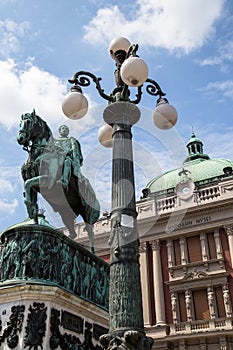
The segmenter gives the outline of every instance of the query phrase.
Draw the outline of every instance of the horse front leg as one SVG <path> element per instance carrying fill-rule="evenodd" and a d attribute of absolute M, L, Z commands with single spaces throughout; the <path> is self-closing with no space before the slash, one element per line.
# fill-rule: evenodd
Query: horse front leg
<path fill-rule="evenodd" d="M 29 217 L 30 218 L 35 220 L 35 223 L 38 223 L 38 214 L 37 195 L 38 189 L 42 179 L 46 178 L 48 176 L 44 175 L 42 175 L 26 180 L 24 186 L 24 198 L 25 196 L 24 202 L 27 208 L 27 210 Z"/>

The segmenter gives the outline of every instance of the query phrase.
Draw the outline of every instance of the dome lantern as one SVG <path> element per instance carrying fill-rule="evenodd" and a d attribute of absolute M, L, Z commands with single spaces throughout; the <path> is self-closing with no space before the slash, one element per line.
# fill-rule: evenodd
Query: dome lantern
<path fill-rule="evenodd" d="M 209 159 L 209 156 L 203 152 L 203 145 L 202 141 L 198 138 L 196 136 L 194 132 L 193 130 L 191 138 L 187 144 L 186 146 L 188 149 L 188 156 L 185 160 L 184 163 L 200 158 L 205 159 L 205 160 Z"/>

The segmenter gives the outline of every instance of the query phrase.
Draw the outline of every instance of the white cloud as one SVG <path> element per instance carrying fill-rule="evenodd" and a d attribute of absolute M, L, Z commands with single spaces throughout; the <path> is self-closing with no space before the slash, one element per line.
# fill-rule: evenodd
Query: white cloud
<path fill-rule="evenodd" d="M 14 190 L 14 188 L 11 182 L 7 180 L 0 178 L 0 197 L 3 194 L 11 192 L 15 191 Z"/>
<path fill-rule="evenodd" d="M 9 201 L 9 199 L 0 199 L 0 213 L 3 214 L 5 213 L 10 214 L 14 214 L 16 207 L 17 209 L 18 203 L 17 199 L 13 199 L 12 201 Z"/>
<path fill-rule="evenodd" d="M 141 42 L 152 47 L 160 47 L 172 50 L 176 50 L 188 53 L 192 50 L 203 45 L 215 32 L 214 25 L 215 21 L 220 17 L 223 9 L 224 0 L 207 0 L 203 2 L 202 0 L 175 0 L 177 1 L 165 0 L 161 1 L 157 0 L 138 0 L 136 6 L 132 5 L 131 12 L 123 13 L 117 5 L 113 6 L 109 6 L 98 10 L 97 15 L 84 28 L 86 32 L 84 38 L 92 44 L 98 45 L 108 43 L 116 36 L 126 36 L 132 41 L 140 43 Z"/>
<path fill-rule="evenodd" d="M 228 80 L 226 81 L 220 81 L 210 82 L 204 87 L 199 89 L 199 91 L 203 92 L 210 96 L 219 96 L 219 101 L 221 101 L 223 96 L 228 98 L 233 99 L 233 80 Z"/>
<path fill-rule="evenodd" d="M 37 112 L 51 119 L 61 116 L 61 101 L 66 89 L 66 85 L 63 83 L 56 77 L 45 71 L 41 70 L 28 61 L 23 70 L 20 70 L 17 65 L 13 60 L 8 60 L 6 61 L 0 61 L 0 72 L 1 76 L 0 85 L 0 99 L 2 102 L 0 106 L 0 121 L 5 127 L 9 128 L 19 123 L 19 119 L 22 113 L 31 111 L 34 107 Z"/>
<path fill-rule="evenodd" d="M 226 71 L 228 67 L 226 66 L 231 63 L 232 63 L 233 59 L 233 41 L 231 40 L 227 40 L 223 45 L 222 43 L 218 49 L 218 53 L 217 55 L 208 57 L 202 60 L 199 60 L 196 62 L 202 66 L 213 66 L 218 65 L 220 66 L 222 71 Z"/>
<path fill-rule="evenodd" d="M 27 61 L 22 69 L 12 60 L 0 61 L 0 72 L 1 76 L 0 85 L 0 99 L 2 102 L 0 105 L 0 123 L 7 128 L 11 128 L 11 127 L 19 124 L 21 114 L 32 111 L 34 107 L 37 114 L 47 121 L 51 128 L 56 127 L 62 123 L 68 124 L 72 130 L 79 132 L 94 124 L 94 117 L 91 107 L 89 111 L 89 112 L 81 122 L 67 119 L 64 115 L 61 108 L 61 104 L 64 97 L 67 92 L 67 84 L 57 77 L 48 72 L 41 69 L 33 64 L 32 58 Z M 93 105 L 92 99 L 88 96 L 90 107 Z"/>
<path fill-rule="evenodd" d="M 4 215 L 8 214 L 6 215 L 13 214 L 18 205 L 18 201 L 16 197 L 15 192 L 17 189 L 18 183 L 15 178 L 16 174 L 15 172 L 16 168 L 17 167 L 12 167 L 12 169 L 8 168 L 1 167 L 0 188 L 0 213 Z"/>
<path fill-rule="evenodd" d="M 28 21 L 24 21 L 20 23 L 17 23 L 11 20 L 7 19 L 3 21 L 0 21 L 0 38 L 1 52 L 1 56 L 4 58 L 10 57 L 11 54 L 19 52 L 21 46 L 20 42 L 20 38 L 22 38 L 30 27 L 30 23 Z"/>

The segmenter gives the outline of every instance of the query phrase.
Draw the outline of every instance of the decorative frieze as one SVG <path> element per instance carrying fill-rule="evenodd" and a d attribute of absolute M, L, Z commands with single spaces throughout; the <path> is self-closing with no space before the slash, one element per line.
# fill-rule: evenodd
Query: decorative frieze
<path fill-rule="evenodd" d="M 1 237 L 3 244 L 2 250 L 0 253 L 0 288 L 10 283 L 14 284 L 19 283 L 23 280 L 27 282 L 38 282 L 44 284 L 50 284 L 62 287 L 80 297 L 90 301 L 108 310 L 109 280 L 109 265 L 87 250 L 57 231 L 48 228 L 45 232 L 39 226 L 25 225 L 15 230 L 7 231 Z"/>

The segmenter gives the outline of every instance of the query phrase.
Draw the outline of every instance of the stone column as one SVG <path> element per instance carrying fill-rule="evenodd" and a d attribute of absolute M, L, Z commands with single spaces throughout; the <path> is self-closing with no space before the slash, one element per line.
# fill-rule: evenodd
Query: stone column
<path fill-rule="evenodd" d="M 179 341 L 179 350 L 186 350 L 187 348 L 186 343 L 187 342 L 183 339 Z"/>
<path fill-rule="evenodd" d="M 233 265 L 233 224 L 228 225 L 224 226 L 224 228 L 226 231 L 228 239 L 231 261 L 232 267 Z"/>
<path fill-rule="evenodd" d="M 225 287 L 224 285 L 222 289 L 223 291 L 223 297 L 225 309 L 226 315 L 226 317 L 232 317 L 232 308 L 229 292 L 228 286 L 226 284 Z"/>
<path fill-rule="evenodd" d="M 207 346 L 206 341 L 205 339 L 200 339 L 200 345 L 199 343 L 200 350 L 207 350 Z"/>
<path fill-rule="evenodd" d="M 186 265 L 187 263 L 186 255 L 185 246 L 185 238 L 182 238 L 181 236 L 180 241 L 180 245 L 181 259 L 181 263 L 182 265 Z"/>
<path fill-rule="evenodd" d="M 149 247 L 148 242 L 142 242 L 139 247 L 140 257 L 141 280 L 142 288 L 143 311 L 144 320 L 144 324 L 148 326 L 152 325 L 152 314 L 150 309 L 151 307 L 151 301 L 150 282 L 149 275 L 148 256 L 148 251 Z"/>
<path fill-rule="evenodd" d="M 205 233 L 201 233 L 200 236 L 201 249 L 202 257 L 203 261 L 207 261 L 208 260 L 207 249 L 206 235 Z"/>
<path fill-rule="evenodd" d="M 216 254 L 218 259 L 222 259 L 223 257 L 221 244 L 220 239 L 219 233 L 219 229 L 215 229 L 214 234 L 215 243 L 216 249 Z"/>
<path fill-rule="evenodd" d="M 173 293 L 175 292 L 171 293 L 171 301 L 172 309 L 173 323 L 177 323 L 178 319 L 177 318 L 177 297 L 175 293 Z"/>
<path fill-rule="evenodd" d="M 173 251 L 172 247 L 173 248 L 172 240 L 168 239 L 170 240 L 167 240 L 167 247 L 168 263 L 168 268 L 173 267 L 174 265 Z"/>
<path fill-rule="evenodd" d="M 185 301 L 186 307 L 187 321 L 190 322 L 192 321 L 192 305 L 190 292 L 191 291 L 187 290 L 185 292 Z"/>
<path fill-rule="evenodd" d="M 210 286 L 207 290 L 208 302 L 209 309 L 210 313 L 210 318 L 212 319 L 216 317 L 215 307 L 214 300 L 214 295 L 213 290 Z"/>
<path fill-rule="evenodd" d="M 219 340 L 220 350 L 228 350 L 229 348 L 227 343 L 226 338 L 227 337 L 223 336 L 219 338 Z"/>
<path fill-rule="evenodd" d="M 153 252 L 153 266 L 154 288 L 155 307 L 156 315 L 156 325 L 165 325 L 166 323 L 165 311 L 164 294 L 163 282 L 162 273 L 161 263 L 160 252 L 160 244 L 159 240 L 154 240 L 151 245 Z"/>

